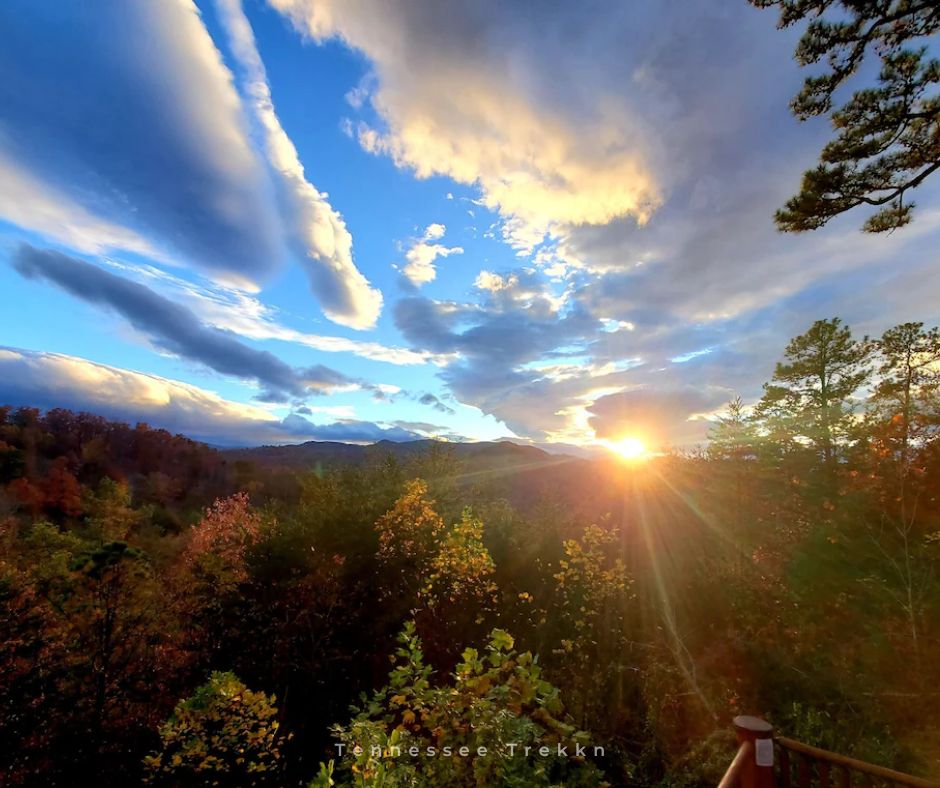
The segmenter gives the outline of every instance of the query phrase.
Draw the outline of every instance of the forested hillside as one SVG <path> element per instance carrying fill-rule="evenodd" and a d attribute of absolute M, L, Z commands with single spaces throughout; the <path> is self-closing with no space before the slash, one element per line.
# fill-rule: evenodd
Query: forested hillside
<path fill-rule="evenodd" d="M 167 432 L 62 410 L 0 408 L 0 784 L 7 785 L 501 785 L 715 785 L 735 750 L 729 720 L 739 712 L 766 715 L 783 734 L 916 774 L 940 776 L 940 659 L 940 332 L 910 322 L 873 339 L 856 337 L 836 319 L 820 321 L 789 343 L 759 403 L 732 402 L 714 424 L 709 445 L 629 463 L 616 459 L 582 460 L 506 444 L 455 447 L 444 443 L 273 448 L 224 453 Z"/>

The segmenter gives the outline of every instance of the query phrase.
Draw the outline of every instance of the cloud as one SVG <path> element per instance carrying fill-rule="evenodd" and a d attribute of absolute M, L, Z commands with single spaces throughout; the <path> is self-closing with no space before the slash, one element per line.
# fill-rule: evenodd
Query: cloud
<path fill-rule="evenodd" d="M 496 416 L 518 433 L 539 440 L 590 440 L 595 436 L 589 408 L 604 397 L 628 391 L 661 391 L 670 403 L 695 377 L 704 396 L 712 385 L 729 394 L 721 379 L 741 384 L 756 376 L 753 348 L 733 344 L 750 314 L 756 336 L 768 337 L 761 309 L 811 284 L 818 275 L 800 260 L 808 249 L 760 258 L 768 244 L 778 248 L 770 218 L 794 165 L 817 141 L 796 140 L 796 130 L 779 131 L 789 95 L 800 82 L 785 35 L 774 32 L 772 20 L 749 8 L 737 13 L 713 2 L 597 4 L 589 15 L 567 3 L 542 3 L 537 16 L 524 6 L 501 3 L 309 2 L 305 0 L 268 0 L 317 42 L 337 37 L 366 56 L 374 69 L 357 93 L 359 121 L 354 127 L 361 144 L 423 177 L 442 174 L 480 189 L 482 204 L 500 213 L 502 234 L 521 252 L 533 254 L 534 269 L 480 271 L 473 302 L 404 298 L 395 306 L 395 324 L 416 350 L 460 356 L 439 374 L 457 399 Z M 742 149 L 767 152 L 745 160 Z"/>
<path fill-rule="evenodd" d="M 4 32 L 0 61 L 0 148 L 5 161 L 16 161 L 21 174 L 17 188 L 33 198 L 4 214 L 20 225 L 43 232 L 61 215 L 71 229 L 52 234 L 61 240 L 76 239 L 82 251 L 119 247 L 146 252 L 148 245 L 236 282 L 262 280 L 284 257 L 279 220 L 271 200 L 269 176 L 250 143 L 247 126 L 231 77 L 191 0 L 150 3 L 139 0 L 107 0 L 92 7 L 85 4 L 15 2 L 0 4 L 0 27 Z"/>
<path fill-rule="evenodd" d="M 420 396 L 418 401 L 422 404 L 430 407 L 444 414 L 453 415 L 455 414 L 455 410 L 444 403 L 437 396 L 429 392 L 427 392 Z"/>
<path fill-rule="evenodd" d="M 309 416 L 316 414 L 324 414 L 336 419 L 349 420 L 356 420 L 354 407 L 350 405 L 336 405 L 314 406 L 303 405 L 293 408 L 293 413 Z"/>
<path fill-rule="evenodd" d="M 530 366 L 545 357 L 566 352 L 577 354 L 600 329 L 600 324 L 581 305 L 553 292 L 536 274 L 517 271 L 505 277 L 506 286 L 485 293 L 482 304 L 459 303 L 416 297 L 403 298 L 395 305 L 395 325 L 413 345 L 433 352 L 458 354 L 458 359 L 440 371 L 440 376 L 458 401 L 477 407 L 505 422 L 514 433 L 543 439 L 551 432 L 561 430 L 567 420 L 557 413 L 573 395 L 572 386 L 558 387 L 550 373 Z M 581 381 L 582 390 L 594 385 Z M 590 379 L 590 371 L 585 371 L 584 380 Z"/>
<path fill-rule="evenodd" d="M 401 441 L 423 437 L 417 433 L 399 426 L 344 419 L 318 425 L 296 414 L 280 419 L 261 407 L 225 400 L 213 392 L 185 383 L 139 372 L 114 367 L 63 354 L 0 347 L 0 404 L 33 406 L 45 409 L 60 407 L 88 411 L 131 423 L 141 421 L 220 446 L 294 443 L 305 440 L 344 440 L 367 443 L 383 439 Z"/>
<path fill-rule="evenodd" d="M 340 420 L 332 423 L 316 425 L 299 416 L 289 415 L 283 421 L 283 427 L 297 436 L 306 436 L 315 440 L 363 443 L 371 443 L 383 440 L 400 442 L 414 440 L 423 437 L 412 430 L 395 425 L 385 426 L 366 421 L 352 420 Z"/>
<path fill-rule="evenodd" d="M 474 282 L 474 287 L 482 291 L 487 291 L 491 293 L 495 293 L 513 286 L 517 283 L 517 279 L 512 275 L 503 276 L 499 274 L 486 270 L 482 270 L 478 275 Z"/>
<path fill-rule="evenodd" d="M 203 280 L 196 282 L 185 280 L 150 265 L 133 265 L 111 260 L 105 260 L 110 266 L 149 284 L 175 301 L 182 301 L 205 322 L 214 327 L 232 332 L 242 337 L 258 340 L 270 339 L 303 345 L 322 352 L 349 353 L 363 358 L 395 365 L 418 365 L 430 363 L 440 366 L 448 364 L 451 359 L 445 355 L 428 353 L 398 346 L 390 346 L 377 342 L 300 331 L 286 325 L 280 320 L 276 310 L 256 297 L 242 290 Z"/>
<path fill-rule="evenodd" d="M 402 298 L 395 306 L 395 324 L 408 340 L 415 344 L 440 353 L 460 353 L 463 361 L 478 361 L 498 365 L 518 365 L 535 359 L 559 346 L 591 336 L 599 325 L 578 303 L 563 312 L 564 298 L 555 296 L 530 280 L 517 277 L 514 286 L 489 295 L 482 305 L 433 300 L 419 297 Z"/>
<path fill-rule="evenodd" d="M 4 185 L 0 192 L 0 217 L 16 225 L 29 228 L 85 253 L 99 253 L 113 249 L 122 249 L 155 258 L 162 258 L 163 254 L 138 233 L 120 225 L 101 219 L 55 188 L 37 179 L 14 162 L 0 149 L 0 181 Z"/>
<path fill-rule="evenodd" d="M 615 440 L 628 436 L 640 437 L 653 447 L 668 444 L 684 446 L 704 441 L 712 424 L 706 417 L 730 400 L 728 389 L 685 386 L 677 389 L 657 388 L 636 388 L 600 397 L 586 408 L 589 415 L 589 424 L 597 438 Z"/>
<path fill-rule="evenodd" d="M 849 276 L 899 257 L 913 259 L 928 252 L 940 231 L 940 211 L 925 209 L 919 221 L 902 233 L 889 235 L 862 234 L 847 224 L 847 216 L 819 233 L 796 236 L 776 233 L 768 218 L 786 194 L 771 178 L 769 183 L 731 183 L 720 204 L 712 202 L 709 207 L 685 211 L 666 209 L 638 234 L 634 228 L 614 226 L 592 233 L 589 241 L 577 232 L 570 243 L 578 244 L 580 256 L 593 261 L 596 270 L 585 295 L 593 310 L 606 318 L 629 319 L 639 311 L 639 322 L 654 316 L 696 324 L 726 320 L 757 311 L 794 295 L 833 275 Z"/>
<path fill-rule="evenodd" d="M 326 314 L 333 321 L 353 328 L 362 329 L 374 326 L 382 307 L 382 296 L 356 267 L 352 254 L 352 237 L 339 213 L 332 208 L 325 194 L 319 192 L 307 179 L 295 147 L 283 128 L 275 111 L 264 65 L 259 55 L 252 30 L 239 0 L 216 0 L 216 5 L 242 76 L 244 92 L 263 134 L 268 158 L 277 176 L 283 202 L 287 208 L 289 228 L 300 257 L 306 260 L 311 286 Z"/>
<path fill-rule="evenodd" d="M 422 237 L 414 240 L 405 255 L 407 263 L 401 271 L 405 276 L 416 288 L 433 281 L 438 273 L 434 264 L 438 257 L 447 257 L 454 254 L 462 254 L 464 250 L 460 247 L 450 247 L 432 242 L 440 239 L 444 236 L 446 229 L 443 224 L 435 223 L 427 227 Z"/>
<path fill-rule="evenodd" d="M 770 373 L 781 344 L 767 353 L 765 319 L 749 324 L 692 326 L 655 310 L 647 314 L 638 306 L 629 313 L 633 321 L 596 317 L 593 290 L 585 286 L 562 290 L 537 272 L 522 269 L 498 274 L 484 271 L 480 303 L 458 303 L 414 297 L 396 304 L 396 325 L 414 346 L 458 354 L 459 358 L 438 373 L 458 401 L 477 407 L 503 421 L 516 434 L 534 440 L 588 444 L 608 435 L 603 427 L 612 421 L 606 411 L 593 414 L 593 405 L 626 392 L 637 419 L 631 425 L 636 428 L 641 420 L 649 441 L 683 446 L 701 441 L 709 428 L 705 420 L 687 421 L 690 415 L 710 412 L 734 396 L 736 386 L 752 385 L 761 372 Z M 756 343 L 751 347 L 731 345 L 730 339 L 750 335 Z M 618 429 L 630 426 L 622 417 Z M 653 406 L 662 392 L 661 407 Z"/>
<path fill-rule="evenodd" d="M 138 372 L 121 369 L 62 354 L 0 347 L 0 401 L 6 404 L 27 405 L 43 408 L 62 407 L 89 411 L 132 422 L 140 420 L 212 442 L 231 442 L 236 435 L 245 436 L 245 441 L 262 441 L 277 434 L 279 420 L 262 408 L 224 400 L 213 393 L 188 384 Z"/>
<path fill-rule="evenodd" d="M 422 178 L 440 174 L 480 188 L 483 204 L 503 215 L 505 236 L 520 250 L 528 253 L 548 234 L 576 224 L 603 224 L 625 215 L 644 222 L 662 199 L 662 185 L 654 166 L 659 155 L 656 129 L 646 121 L 652 107 L 660 106 L 659 85 L 639 71 L 644 39 L 658 22 L 655 14 L 613 4 L 588 15 L 578 6 L 562 2 L 542 3 L 536 15 L 529 6 L 488 0 L 480 2 L 378 2 L 338 0 L 268 0 L 317 42 L 337 38 L 366 55 L 375 71 L 368 103 L 378 122 L 362 119 L 355 128 L 360 144 L 368 151 L 387 155 Z"/>
<path fill-rule="evenodd" d="M 445 426 L 426 422 L 401 420 L 394 422 L 394 425 L 400 428 L 416 434 L 422 438 L 429 438 L 438 439 L 455 442 L 462 442 L 467 440 L 465 436 L 455 432 Z"/>
<path fill-rule="evenodd" d="M 737 392 L 754 399 L 786 343 L 815 319 L 837 314 L 859 321 L 859 329 L 878 333 L 903 318 L 938 319 L 936 259 L 940 214 L 927 208 L 912 228 L 888 237 L 860 236 L 857 216 L 805 237 L 781 236 L 773 229 L 772 212 L 797 188 L 801 170 L 812 165 L 829 130 L 822 124 L 797 124 L 787 109 L 804 76 L 791 58 L 795 33 L 775 31 L 773 14 L 702 0 L 685 3 L 597 3 L 587 15 L 580 6 L 546 1 L 535 15 L 526 4 L 269 0 L 314 40 L 340 39 L 366 56 L 373 70 L 360 87 L 354 129 L 362 145 L 423 176 L 442 175 L 479 188 L 483 205 L 500 212 L 501 230 L 519 250 L 534 253 L 528 268 L 480 270 L 471 298 L 404 298 L 395 306 L 395 324 L 415 350 L 459 356 L 439 374 L 455 398 L 502 420 L 516 433 L 538 439 L 590 441 L 608 421 L 589 410 L 605 397 L 625 394 L 632 409 L 658 419 L 663 441 L 698 441 L 707 425 L 682 408 L 728 399 Z M 936 205 L 940 191 L 925 185 L 920 202 Z M 652 408 L 656 391 L 663 394 L 663 409 Z"/>
<path fill-rule="evenodd" d="M 254 381 L 263 388 L 260 398 L 266 401 L 283 401 L 290 396 L 302 396 L 342 389 L 358 388 L 360 384 L 339 372 L 320 365 L 304 369 L 294 369 L 269 352 L 252 348 L 239 341 L 235 334 L 205 325 L 191 310 L 156 293 L 143 285 L 117 276 L 88 263 L 53 250 L 41 250 L 23 243 L 14 256 L 13 265 L 20 274 L 31 279 L 45 279 L 74 296 L 114 311 L 121 315 L 158 347 L 181 357 L 198 362 L 220 373 Z"/>
<path fill-rule="evenodd" d="M 103 2 L 90 14 L 68 5 L 13 3 L 0 8 L 7 46 L 0 54 L 0 134 L 0 215 L 90 255 L 121 248 L 161 261 L 199 265 L 216 283 L 194 284 L 153 269 L 110 262 L 188 313 L 173 327 L 163 302 L 126 300 L 113 282 L 87 296 L 127 316 L 156 345 L 256 380 L 262 398 L 278 400 L 313 386 L 345 385 L 325 368 L 297 370 L 245 344 L 244 338 L 280 341 L 397 364 L 434 363 L 450 398 L 475 406 L 532 440 L 583 441 L 648 420 L 671 442 L 698 441 L 707 424 L 688 418 L 735 392 L 753 400 L 787 341 L 818 317 L 843 316 L 860 331 L 877 334 L 901 319 L 938 320 L 938 189 L 929 183 L 920 188 L 921 218 L 905 231 L 878 238 L 856 234 L 857 216 L 803 237 L 777 235 L 770 219 L 831 132 L 823 123 L 796 124 L 786 106 L 803 77 L 791 59 L 794 31 L 775 32 L 773 14 L 707 0 L 576 5 L 556 0 L 540 4 L 414 0 L 268 0 L 317 41 L 340 40 L 364 55 L 368 70 L 350 93 L 346 129 L 366 148 L 423 177 L 443 175 L 478 191 L 452 195 L 455 210 L 488 208 L 499 213 L 486 235 L 502 235 L 529 259 L 511 271 L 488 259 L 469 293 L 446 290 L 452 266 L 437 267 L 445 227 L 435 223 L 416 241 L 412 272 L 419 285 L 436 277 L 437 300 L 411 293 L 394 307 L 394 320 L 408 348 L 309 333 L 283 325 L 282 315 L 244 287 L 272 272 L 288 245 L 304 260 L 326 311 L 356 328 L 378 315 L 377 293 L 354 267 L 350 235 L 328 198 L 309 182 L 278 119 L 252 33 L 236 0 L 217 0 L 238 82 L 228 70 L 189 0 Z M 355 422 L 351 415 L 310 410 L 334 422 Z"/>

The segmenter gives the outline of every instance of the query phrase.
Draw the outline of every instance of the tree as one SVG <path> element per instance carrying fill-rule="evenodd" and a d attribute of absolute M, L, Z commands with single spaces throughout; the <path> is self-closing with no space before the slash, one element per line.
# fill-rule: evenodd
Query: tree
<path fill-rule="evenodd" d="M 454 524 L 440 540 L 437 550 L 421 577 L 423 584 L 418 593 L 419 608 L 414 613 L 419 630 L 436 664 L 452 665 L 460 651 L 461 645 L 480 633 L 480 628 L 496 605 L 498 590 L 494 581 L 495 565 L 489 552 L 483 542 L 483 523 L 467 508 L 463 513 L 460 521 Z"/>
<path fill-rule="evenodd" d="M 774 414 L 776 418 L 787 418 L 797 436 L 813 447 L 829 472 L 834 470 L 839 445 L 849 434 L 851 425 L 852 397 L 869 376 L 870 342 L 854 340 L 848 327 L 838 318 L 816 321 L 806 333 L 791 340 L 785 350 L 785 360 L 776 365 L 772 384 L 765 384 L 765 393 L 757 408 L 759 415 Z"/>
<path fill-rule="evenodd" d="M 754 455 L 756 439 L 752 422 L 749 418 L 741 398 L 737 397 L 728 403 L 726 412 L 718 418 L 718 422 L 709 433 L 708 455 L 710 459 L 738 463 L 746 461 Z"/>
<path fill-rule="evenodd" d="M 804 174 L 800 192 L 775 214 L 778 227 L 787 233 L 818 229 L 839 214 L 864 204 L 878 209 L 863 225 L 867 232 L 884 232 L 909 224 L 914 204 L 905 197 L 940 167 L 940 95 L 935 88 L 940 82 L 940 61 L 929 57 L 925 41 L 940 29 L 940 5 L 930 0 L 749 0 L 758 7 L 780 6 L 779 28 L 810 20 L 794 54 L 798 63 L 804 67 L 826 61 L 825 72 L 808 77 L 790 107 L 800 120 L 828 114 L 837 135 L 822 148 L 819 165 Z M 876 86 L 857 90 L 843 106 L 834 109 L 835 94 L 860 69 L 872 51 L 882 60 Z"/>
<path fill-rule="evenodd" d="M 727 485 L 717 485 L 721 488 L 727 487 L 733 494 L 733 508 L 736 526 L 740 528 L 747 509 L 746 500 L 754 463 L 757 456 L 758 442 L 755 425 L 739 396 L 728 403 L 726 412 L 718 418 L 716 425 L 709 432 L 708 458 L 718 462 L 713 472 L 720 476 L 729 476 L 731 484 Z"/>
<path fill-rule="evenodd" d="M 5 706 L 10 694 L 21 703 L 18 712 L 4 715 L 3 739 L 19 752 L 12 769 L 31 769 L 42 784 L 73 781 L 76 769 L 95 782 L 122 784 L 135 781 L 141 755 L 134 752 L 148 728 L 163 714 L 161 693 L 167 676 L 179 669 L 170 646 L 162 592 L 145 554 L 123 542 L 99 543 L 46 523 L 36 522 L 16 536 L 6 573 L 0 557 L 0 613 L 8 638 L 0 654 L 0 706 Z M 0 763 L 0 774 L 11 767 Z"/>
<path fill-rule="evenodd" d="M 43 508 L 45 498 L 41 487 L 33 482 L 26 476 L 22 476 L 10 482 L 7 486 L 7 492 L 15 503 L 32 517 L 37 517 Z"/>
<path fill-rule="evenodd" d="M 0 484 L 4 484 L 21 477 L 25 470 L 25 466 L 24 453 L 19 449 L 6 443 L 0 436 Z M 0 412 L 0 428 L 3 424 L 2 412 Z"/>
<path fill-rule="evenodd" d="M 203 578 L 210 578 L 220 591 L 232 588 L 247 577 L 245 562 L 247 550 L 262 538 L 262 520 L 259 514 L 252 509 L 247 493 L 237 493 L 229 498 L 216 500 L 205 512 L 198 524 L 194 526 L 191 540 L 187 546 L 184 556 L 184 562 Z"/>
<path fill-rule="evenodd" d="M 495 569 L 493 561 L 483 542 L 483 522 L 468 508 L 463 511 L 461 520 L 450 529 L 441 541 L 439 550 L 431 561 L 427 580 L 419 595 L 423 602 L 433 608 L 448 602 L 478 609 L 485 607 L 494 601 L 496 587 L 492 579 Z"/>
<path fill-rule="evenodd" d="M 238 493 L 228 498 L 216 500 L 193 528 L 191 538 L 182 556 L 183 571 L 180 575 L 180 614 L 188 625 L 191 647 L 204 658 L 211 659 L 223 653 L 230 632 L 238 627 L 233 623 L 243 615 L 243 586 L 249 579 L 247 558 L 250 551 L 260 543 L 264 534 L 262 516 L 251 507 L 246 493 Z"/>
<path fill-rule="evenodd" d="M 46 510 L 57 514 L 65 518 L 73 518 L 79 516 L 82 512 L 81 487 L 75 477 L 68 468 L 68 462 L 63 456 L 55 461 L 42 482 Z"/>
<path fill-rule="evenodd" d="M 46 601 L 30 584 L 28 575 L 0 559 L 0 630 L 4 633 L 0 641 L 0 739 L 3 743 L 4 756 L 0 758 L 0 784 L 22 785 L 47 764 L 50 752 L 55 750 L 55 733 L 61 724 L 58 693 L 47 693 L 49 676 L 55 676 L 61 660 L 62 646 L 61 640 L 62 628 L 55 626 L 55 614 Z"/>
<path fill-rule="evenodd" d="M 269 698 L 264 692 L 252 692 L 232 673 L 214 672 L 207 683 L 198 688 L 191 697 L 178 703 L 172 716 L 160 729 L 161 749 L 144 760 L 150 784 L 178 786 L 255 786 L 276 784 L 283 744 L 286 737 L 280 733 L 274 697 Z"/>
<path fill-rule="evenodd" d="M 940 425 L 936 396 L 940 387 L 940 328 L 925 330 L 921 322 L 911 322 L 896 326 L 886 331 L 876 345 L 880 356 L 879 379 L 869 400 L 871 414 L 881 422 L 880 438 L 897 458 L 900 477 L 906 479 L 910 471 L 912 449 L 931 437 Z"/>
<path fill-rule="evenodd" d="M 405 490 L 388 512 L 380 517 L 375 525 L 379 541 L 377 557 L 380 563 L 395 576 L 395 588 L 385 588 L 386 592 L 400 593 L 401 586 L 410 591 L 409 596 L 416 591 L 433 556 L 437 551 L 439 537 L 444 529 L 444 522 L 434 508 L 434 501 L 428 498 L 427 484 L 421 479 L 415 479 L 405 483 Z"/>
<path fill-rule="evenodd" d="M 100 760 L 112 741 L 124 735 L 122 727 L 147 714 L 149 706 L 143 687 L 153 688 L 157 654 L 165 655 L 168 651 L 160 648 L 164 639 L 159 613 L 158 590 L 147 555 L 123 542 L 115 541 L 88 548 L 75 556 L 70 564 L 73 580 L 72 592 L 63 603 L 63 612 L 76 648 L 75 656 L 82 655 L 73 671 L 81 684 L 81 697 L 89 705 L 91 742 L 95 749 L 88 754 Z"/>
<path fill-rule="evenodd" d="M 88 490 L 84 496 L 83 505 L 87 522 L 93 533 L 103 540 L 124 540 L 130 536 L 132 529 L 141 521 L 140 513 L 132 508 L 131 491 L 127 483 L 116 481 L 106 476 L 100 482 L 95 491 Z"/>
<path fill-rule="evenodd" d="M 563 544 L 565 557 L 559 561 L 555 576 L 557 599 L 557 624 L 560 630 L 560 646 L 555 655 L 564 664 L 565 686 L 572 690 L 574 715 L 581 725 L 590 719 L 597 727 L 610 717 L 624 695 L 624 684 L 628 671 L 629 645 L 627 641 L 628 613 L 635 600 L 633 582 L 619 553 L 619 531 L 591 525 L 585 528 L 580 538 L 565 540 Z"/>
<path fill-rule="evenodd" d="M 340 767 L 334 774 L 334 765 L 324 766 L 313 786 L 439 786 L 503 785 L 508 786 L 599 786 L 605 784 L 598 768 L 574 751 L 580 745 L 584 755 L 593 753 L 588 734 L 575 728 L 566 718 L 558 689 L 544 679 L 537 658 L 528 652 L 516 653 L 512 636 L 498 629 L 492 631 L 484 655 L 472 648 L 465 650 L 450 682 L 434 687 L 413 622 L 406 623 L 387 686 L 374 693 L 350 724 L 333 729 L 339 743 Z"/>
<path fill-rule="evenodd" d="M 928 488 L 918 477 L 921 464 L 914 459 L 925 454 L 940 428 L 940 403 L 936 400 L 940 386 L 940 329 L 924 330 L 923 323 L 910 321 L 887 330 L 876 344 L 880 356 L 879 379 L 869 399 L 869 418 L 882 492 L 881 496 L 888 520 L 893 527 L 873 529 L 873 537 L 884 558 L 891 580 L 884 585 L 906 615 L 915 652 L 919 655 L 919 630 L 930 573 L 929 549 L 923 534 L 917 534 L 918 502 Z"/>

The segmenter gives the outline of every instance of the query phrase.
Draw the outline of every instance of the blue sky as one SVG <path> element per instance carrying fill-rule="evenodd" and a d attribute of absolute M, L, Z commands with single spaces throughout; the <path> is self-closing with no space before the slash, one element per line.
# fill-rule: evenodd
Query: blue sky
<path fill-rule="evenodd" d="M 622 3 L 370 2 L 351 0 L 104 0 L 96 4 L 11 1 L 0 11 L 0 403 L 79 408 L 164 427 L 225 445 L 328 439 L 364 441 L 431 436 L 587 444 L 635 433 L 653 444 L 701 441 L 712 415 L 737 394 L 753 402 L 787 339 L 819 318 L 840 315 L 861 333 L 876 334 L 904 319 L 938 322 L 940 207 L 935 184 L 920 188 L 915 225 L 885 238 L 860 234 L 864 214 L 851 214 L 808 236 L 780 236 L 772 226 L 772 211 L 792 193 L 829 132 L 824 121 L 799 124 L 786 109 L 803 76 L 791 57 L 798 31 L 777 31 L 775 13 L 721 0 Z"/>

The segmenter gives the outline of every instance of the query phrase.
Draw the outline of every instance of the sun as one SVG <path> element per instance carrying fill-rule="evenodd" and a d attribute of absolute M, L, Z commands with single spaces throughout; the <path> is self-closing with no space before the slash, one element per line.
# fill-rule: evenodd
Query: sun
<path fill-rule="evenodd" d="M 630 436 L 610 443 L 610 448 L 618 454 L 624 459 L 630 461 L 638 461 L 646 459 L 648 455 L 648 451 L 644 442 L 639 438 Z"/>

